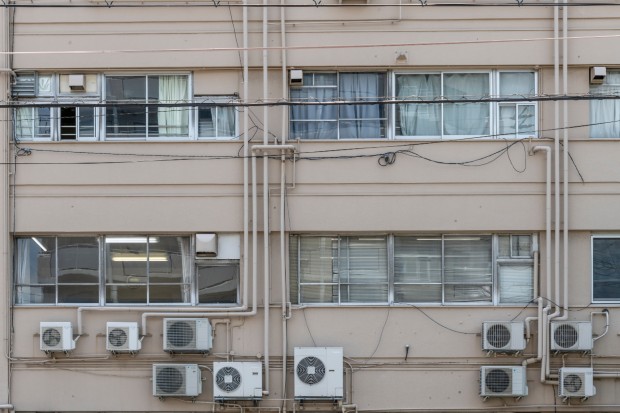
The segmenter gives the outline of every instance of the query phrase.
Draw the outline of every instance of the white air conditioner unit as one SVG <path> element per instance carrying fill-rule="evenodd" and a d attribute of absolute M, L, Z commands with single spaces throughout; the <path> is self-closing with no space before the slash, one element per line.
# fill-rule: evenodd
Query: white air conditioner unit
<path fill-rule="evenodd" d="M 175 353 L 208 353 L 212 347 L 212 328 L 207 318 L 163 318 L 164 327 L 163 328 L 164 332 L 163 349 L 168 352 Z"/>
<path fill-rule="evenodd" d="M 483 350 L 499 352 L 516 352 L 524 350 L 526 346 L 524 334 L 524 322 L 484 322 L 482 329 L 482 340 Z"/>
<path fill-rule="evenodd" d="M 480 395 L 483 397 L 520 397 L 527 396 L 528 392 L 526 373 L 526 368 L 522 366 L 482 366 L 480 372 Z"/>
<path fill-rule="evenodd" d="M 134 322 L 107 322 L 106 327 L 106 350 L 116 353 L 119 352 L 127 352 L 131 353 L 139 351 L 141 348 L 141 342 L 139 336 L 139 332 L 138 323 Z"/>
<path fill-rule="evenodd" d="M 593 368 L 566 368 L 559 368 L 559 388 L 558 392 L 560 397 L 568 398 L 573 397 L 585 398 L 593 396 L 596 394 L 596 389 L 593 384 Z"/>
<path fill-rule="evenodd" d="M 561 321 L 559 322 L 551 322 L 551 350 L 556 351 L 589 351 L 593 349 L 592 326 L 590 321 Z"/>
<path fill-rule="evenodd" d="M 297 347 L 294 349 L 295 385 L 294 396 L 296 400 L 315 399 L 322 399 L 339 400 L 343 398 L 343 349 L 340 347 Z"/>
<path fill-rule="evenodd" d="M 213 362 L 213 374 L 214 378 L 213 383 L 213 396 L 216 401 L 231 400 L 258 400 L 262 398 L 263 387 L 262 386 L 262 364 L 259 362 Z"/>
<path fill-rule="evenodd" d="M 201 373 L 197 364 L 154 364 L 152 373 L 153 391 L 153 395 L 161 397 L 172 396 L 185 396 L 194 397 L 200 395 L 202 391 Z"/>
<path fill-rule="evenodd" d="M 67 352 L 75 349 L 75 342 L 73 339 L 73 331 L 71 322 L 40 322 L 40 349 L 46 353 L 53 352 Z"/>

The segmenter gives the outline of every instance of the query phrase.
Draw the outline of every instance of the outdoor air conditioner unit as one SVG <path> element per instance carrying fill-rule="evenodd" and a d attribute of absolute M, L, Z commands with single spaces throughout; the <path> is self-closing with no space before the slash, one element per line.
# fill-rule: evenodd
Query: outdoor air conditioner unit
<path fill-rule="evenodd" d="M 586 398 L 596 395 L 596 389 L 593 384 L 593 368 L 569 368 L 565 367 L 559 369 L 559 387 L 558 392 L 560 397 L 569 398 L 573 397 Z"/>
<path fill-rule="evenodd" d="M 556 351 L 589 351 L 593 349 L 592 326 L 590 321 L 562 321 L 560 322 L 551 322 L 551 350 Z"/>
<path fill-rule="evenodd" d="M 154 364 L 152 368 L 153 395 L 161 397 L 172 396 L 183 396 L 194 397 L 200 395 L 202 391 L 201 373 L 197 364 Z"/>
<path fill-rule="evenodd" d="M 163 318 L 164 329 L 163 349 L 168 352 L 175 353 L 208 353 L 212 347 L 212 329 L 208 319 L 204 318 Z"/>
<path fill-rule="evenodd" d="M 214 377 L 213 384 L 213 395 L 215 401 L 232 400 L 258 400 L 262 398 L 263 387 L 262 386 L 262 364 L 259 362 L 213 362 L 213 373 Z"/>
<path fill-rule="evenodd" d="M 139 332 L 138 323 L 134 322 L 107 322 L 106 327 L 106 350 L 113 352 L 113 353 L 122 352 L 134 353 L 141 349 L 141 342 L 139 336 Z"/>
<path fill-rule="evenodd" d="M 483 350 L 499 352 L 516 352 L 524 350 L 526 346 L 524 334 L 524 322 L 484 322 L 482 329 L 482 338 Z"/>
<path fill-rule="evenodd" d="M 340 347 L 296 347 L 294 350 L 295 384 L 294 396 L 296 400 L 317 399 L 321 399 L 338 400 L 343 399 L 343 349 Z"/>
<path fill-rule="evenodd" d="M 75 349 L 75 342 L 73 339 L 73 331 L 71 322 L 40 322 L 40 349 L 46 353 L 55 352 L 67 352 Z"/>
<path fill-rule="evenodd" d="M 480 372 L 480 395 L 483 397 L 520 397 L 527 396 L 528 392 L 526 373 L 526 368 L 522 366 L 482 366 Z"/>

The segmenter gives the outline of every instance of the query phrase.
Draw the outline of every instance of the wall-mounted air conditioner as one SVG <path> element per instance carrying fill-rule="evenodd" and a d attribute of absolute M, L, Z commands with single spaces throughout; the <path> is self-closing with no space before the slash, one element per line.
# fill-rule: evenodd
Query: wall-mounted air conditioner
<path fill-rule="evenodd" d="M 154 364 L 152 368 L 153 395 L 161 397 L 174 396 L 183 396 L 194 397 L 200 395 L 202 391 L 201 373 L 197 364 Z"/>
<path fill-rule="evenodd" d="M 557 322 L 551 322 L 551 350 L 556 351 L 588 351 L 592 350 L 593 346 L 592 327 L 591 322 L 587 321 L 561 321 Z"/>
<path fill-rule="evenodd" d="M 206 353 L 210 351 L 212 347 L 212 328 L 207 318 L 163 318 L 163 325 L 164 334 L 163 345 L 163 349 L 168 352 L 175 353 Z"/>
<path fill-rule="evenodd" d="M 339 400 L 343 398 L 343 349 L 340 347 L 296 347 L 294 350 L 295 385 L 294 396 L 296 400 L 315 399 L 324 399 Z"/>
<path fill-rule="evenodd" d="M 258 400 L 262 398 L 262 364 L 259 362 L 214 362 L 213 365 L 213 396 L 216 401 L 229 400 Z"/>
<path fill-rule="evenodd" d="M 73 339 L 73 331 L 71 322 L 40 322 L 40 349 L 46 353 L 55 352 L 67 352 L 75 349 L 75 342 Z"/>
<path fill-rule="evenodd" d="M 480 395 L 483 397 L 522 397 L 527 395 L 528 391 L 526 375 L 526 368 L 522 366 L 482 366 L 480 372 Z"/>
<path fill-rule="evenodd" d="M 138 323 L 134 322 L 107 322 L 106 327 L 106 350 L 116 353 L 119 352 L 127 352 L 131 353 L 139 351 L 141 348 L 141 342 L 139 336 L 139 330 Z"/>
<path fill-rule="evenodd" d="M 483 350 L 499 352 L 516 352 L 524 350 L 526 346 L 524 334 L 524 322 L 484 322 L 482 328 L 482 340 Z"/>
<path fill-rule="evenodd" d="M 585 398 L 593 396 L 596 394 L 596 389 L 593 384 L 593 368 L 570 368 L 566 367 L 559 369 L 559 387 L 558 392 L 560 397 L 567 398 L 574 397 Z"/>

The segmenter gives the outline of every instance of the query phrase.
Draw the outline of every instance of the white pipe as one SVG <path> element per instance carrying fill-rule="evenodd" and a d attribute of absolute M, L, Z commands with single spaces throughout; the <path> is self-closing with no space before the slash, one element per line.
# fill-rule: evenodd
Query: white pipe
<path fill-rule="evenodd" d="M 556 318 L 556 320 L 564 320 L 568 319 L 568 310 L 569 306 L 568 295 L 568 275 L 569 271 L 568 262 L 568 232 L 569 228 L 568 201 L 569 168 L 568 149 L 569 144 L 568 139 L 568 102 L 564 100 L 563 105 L 563 292 L 562 296 L 563 300 L 563 312 L 562 316 Z M 568 11 L 569 7 L 566 4 L 563 8 L 563 88 L 564 97 L 568 95 L 568 49 L 567 45 L 568 27 Z"/>
<path fill-rule="evenodd" d="M 264 327 L 263 331 L 264 347 L 264 363 L 265 367 L 264 382 L 264 389 L 263 394 L 268 395 L 270 391 L 270 358 L 269 354 L 270 306 L 270 268 L 269 245 L 269 182 L 268 169 L 269 157 L 265 154 L 263 158 L 263 262 L 264 266 L 263 273 L 264 280 L 263 289 Z M 263 99 L 268 101 L 268 45 L 268 20 L 269 0 L 263 0 L 262 23 L 262 45 L 263 77 Z M 268 106 L 263 106 L 263 144 L 268 146 L 269 140 L 269 115 Z"/>
<path fill-rule="evenodd" d="M 593 342 L 603 337 L 608 333 L 609 327 L 609 313 L 605 308 L 605 310 L 598 312 L 592 312 L 590 315 L 590 323 L 593 324 L 593 316 L 598 314 L 606 316 L 605 317 L 606 321 L 605 325 L 605 329 L 603 333 L 595 337 L 593 337 Z"/>
<path fill-rule="evenodd" d="M 282 382 L 281 393 L 282 403 L 281 407 L 283 412 L 286 413 L 287 385 L 287 373 L 286 369 L 288 356 L 287 351 L 287 311 L 288 293 L 286 273 L 285 244 L 285 217 L 286 211 L 285 207 L 286 175 L 286 159 L 283 151 L 281 158 L 280 195 L 280 256 L 281 278 L 281 312 L 282 356 Z M 281 0 L 280 15 L 281 54 L 282 88 L 282 96 L 285 102 L 288 98 L 287 87 L 287 64 L 286 41 L 286 18 L 285 11 L 286 0 Z M 281 116 L 282 116 L 281 129 L 281 143 L 286 144 L 287 119 L 288 107 L 283 105 Z"/>

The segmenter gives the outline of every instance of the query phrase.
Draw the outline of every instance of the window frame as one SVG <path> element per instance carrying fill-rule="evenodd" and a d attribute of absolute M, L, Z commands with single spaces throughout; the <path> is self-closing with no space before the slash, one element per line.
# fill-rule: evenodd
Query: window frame
<path fill-rule="evenodd" d="M 234 129 L 233 136 L 220 136 L 217 126 L 214 126 L 215 136 L 202 136 L 200 133 L 200 110 L 202 107 L 198 104 L 212 102 L 215 104 L 220 103 L 239 102 L 239 97 L 234 95 L 194 95 L 193 102 L 197 104 L 192 110 L 194 113 L 194 122 L 193 120 L 194 135 L 196 140 L 219 140 L 217 141 L 236 140 L 239 136 L 239 111 L 237 107 L 233 107 L 234 117 Z M 221 108 L 219 106 L 214 106 L 216 113 L 216 118 Z"/>
<path fill-rule="evenodd" d="M 241 288 L 248 288 L 241 285 L 241 258 L 196 258 L 196 250 L 194 234 L 142 234 L 132 233 L 132 234 L 34 234 L 23 234 L 15 235 L 13 239 L 15 252 L 11 277 L 12 302 L 15 307 L 77 307 L 84 306 L 115 307 L 124 306 L 137 307 L 165 306 L 175 307 L 213 307 L 222 308 L 239 306 L 241 294 Z M 187 258 L 181 258 L 182 262 L 181 272 L 187 271 L 189 282 L 184 284 L 182 273 L 180 283 L 165 283 L 160 282 L 148 283 L 149 285 L 162 286 L 170 285 L 179 286 L 188 285 L 187 302 L 149 302 L 148 295 L 144 302 L 107 302 L 107 286 L 112 285 L 108 281 L 108 261 L 112 258 L 108 255 L 105 241 L 106 237 L 120 237 L 124 238 L 145 237 L 176 237 L 185 239 L 188 246 Z M 98 298 L 97 302 L 75 303 L 68 303 L 59 302 L 58 285 L 95 285 L 95 283 L 58 283 L 58 277 L 54 274 L 49 276 L 54 278 L 54 284 L 42 284 L 19 282 L 20 259 L 25 252 L 20 245 L 20 240 L 27 240 L 35 238 L 50 238 L 54 240 L 55 249 L 53 253 L 58 254 L 58 246 L 61 239 L 80 238 L 91 238 L 97 241 L 98 265 L 97 274 Z M 237 271 L 235 278 L 236 302 L 232 303 L 200 303 L 198 293 L 198 280 L 196 268 L 201 263 L 208 263 L 215 266 L 222 265 L 236 265 Z M 21 289 L 25 287 L 54 287 L 54 302 L 24 302 L 19 298 Z M 56 264 L 56 274 L 58 273 L 58 264 Z"/>
<path fill-rule="evenodd" d="M 538 235 L 534 233 L 498 233 L 462 234 L 454 233 L 432 234 L 347 234 L 300 234 L 289 234 L 289 258 L 290 282 L 294 285 L 292 289 L 296 296 L 291 295 L 291 300 L 298 306 L 380 306 L 444 306 L 448 307 L 461 306 L 510 307 L 527 305 L 531 300 L 527 302 L 502 302 L 500 295 L 500 266 L 513 265 L 517 266 L 524 265 L 532 268 L 530 281 L 532 285 L 532 298 L 537 294 L 537 287 L 534 283 L 534 267 L 536 263 L 534 257 L 534 252 L 538 247 Z M 326 238 L 353 237 L 379 237 L 383 235 L 386 239 L 387 254 L 388 288 L 387 300 L 383 302 L 364 302 L 342 303 L 338 290 L 338 302 L 303 302 L 301 293 L 303 283 L 300 277 L 301 253 L 301 238 L 308 237 Z M 445 239 L 451 237 L 490 237 L 489 246 L 491 250 L 491 259 L 489 263 L 491 274 L 490 284 L 491 288 L 490 301 L 448 301 L 445 296 L 446 286 L 461 284 L 453 282 L 447 282 L 445 276 Z M 429 238 L 441 242 L 440 269 L 440 282 L 408 282 L 396 281 L 396 252 L 395 240 L 400 237 L 405 238 Z M 440 285 L 440 301 L 397 301 L 396 296 L 396 288 L 400 285 Z M 500 236 L 531 236 L 530 256 L 499 257 L 499 248 L 498 241 Z M 341 284 L 337 281 L 325 284 L 338 286 Z M 477 285 L 481 282 L 472 281 L 468 284 Z M 332 261 L 337 258 L 332 255 Z M 296 261 L 297 267 L 292 267 Z"/>
<path fill-rule="evenodd" d="M 595 283 L 594 248 L 594 243 L 595 239 L 613 239 L 620 240 L 620 234 L 591 234 L 590 268 L 591 272 L 590 283 L 591 290 L 590 299 L 591 304 L 600 304 L 607 305 L 620 304 L 620 292 L 617 299 L 602 299 L 600 300 L 595 298 Z"/>

